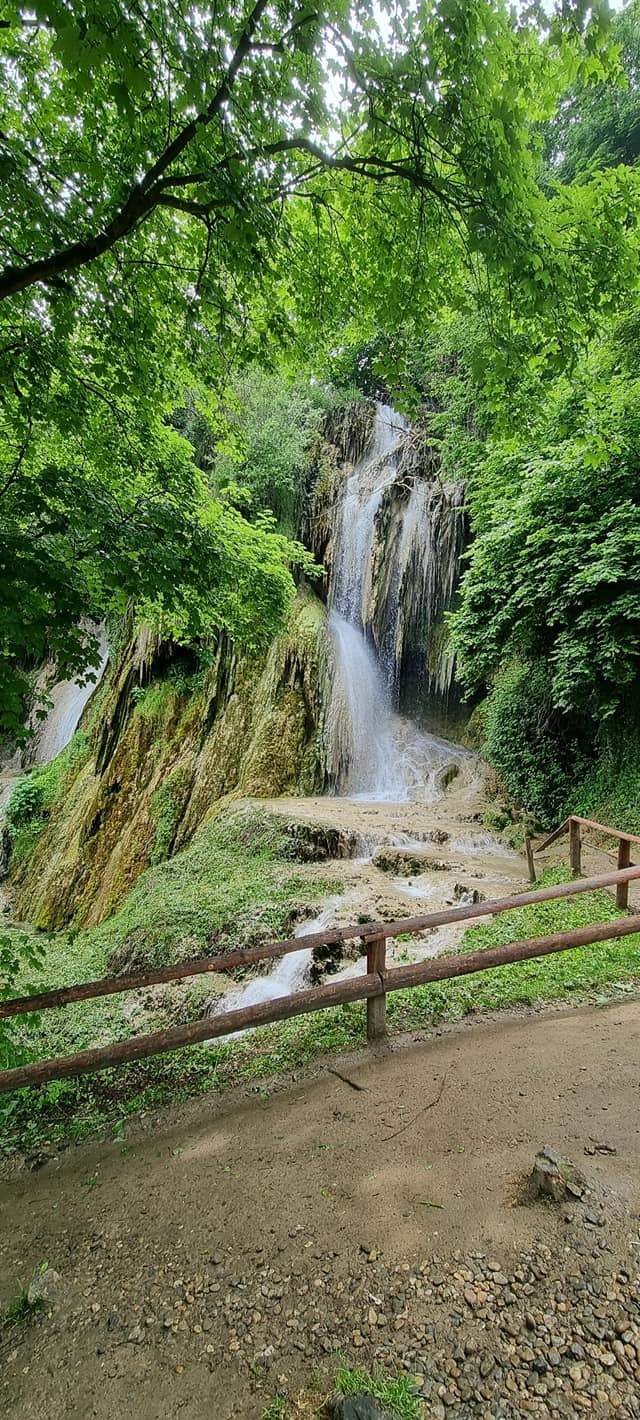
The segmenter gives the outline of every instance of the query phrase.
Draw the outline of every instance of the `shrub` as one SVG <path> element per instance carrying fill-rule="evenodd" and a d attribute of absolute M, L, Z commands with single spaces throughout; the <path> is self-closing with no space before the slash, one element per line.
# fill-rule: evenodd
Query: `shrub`
<path fill-rule="evenodd" d="M 44 787 L 41 779 L 36 775 L 29 775 L 18 780 L 13 789 L 7 805 L 6 814 L 6 824 L 11 839 L 14 841 L 20 831 L 35 819 L 43 816 L 44 802 Z"/>
<path fill-rule="evenodd" d="M 484 707 L 483 716 L 486 755 L 499 774 L 510 797 L 518 804 L 528 809 L 543 823 L 555 821 L 571 798 L 576 784 L 586 771 L 590 756 L 585 749 L 588 738 L 586 727 L 574 716 L 556 710 L 552 705 L 549 675 L 543 661 L 530 663 L 513 663 L 500 674 Z"/>

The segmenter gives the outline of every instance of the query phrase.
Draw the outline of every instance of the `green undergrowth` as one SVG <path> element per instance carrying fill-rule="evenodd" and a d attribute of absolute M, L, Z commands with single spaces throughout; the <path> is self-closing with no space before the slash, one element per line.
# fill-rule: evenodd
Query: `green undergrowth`
<path fill-rule="evenodd" d="M 640 833 L 640 729 L 635 720 L 625 719 L 606 729 L 596 758 L 573 788 L 567 800 L 566 811 L 580 814 L 619 829 Z"/>
<path fill-rule="evenodd" d="M 11 861 L 14 868 L 29 857 L 49 819 L 52 809 L 64 791 L 66 783 L 88 758 L 90 753 L 88 732 L 84 729 L 77 731 L 67 746 L 56 758 L 45 765 L 36 767 L 17 780 L 8 801 L 5 817 L 6 826 L 11 842 Z"/>
<path fill-rule="evenodd" d="M 489 696 L 474 709 L 467 727 L 466 741 L 481 753 L 496 770 L 505 800 L 504 823 L 511 818 L 513 809 L 521 819 L 523 810 L 532 825 L 549 829 L 573 812 L 631 832 L 640 833 L 640 716 L 635 702 L 620 709 L 616 715 L 597 721 L 577 712 L 562 714 L 551 704 L 548 665 L 538 661 L 531 663 L 512 662 L 496 678 Z"/>
<path fill-rule="evenodd" d="M 58 1081 L 40 1090 L 23 1091 L 0 1100 L 0 1140 L 5 1151 L 37 1149 L 42 1143 L 55 1147 L 102 1131 L 121 1136 L 129 1116 L 209 1091 L 241 1084 L 262 1097 L 269 1079 L 304 1066 L 328 1053 L 359 1048 L 365 1040 L 366 1005 L 359 1002 L 270 1026 L 221 1045 L 199 1045 L 79 1079 Z M 530 1006 L 551 1001 L 602 1001 L 640 981 L 640 934 L 621 939 L 389 994 L 387 1012 L 389 1032 L 429 1030 L 440 1022 L 458 1022 L 472 1013 Z M 513 910 L 464 932 L 462 952 L 494 947 L 516 940 L 612 919 L 619 915 L 612 897 L 602 891 Z M 82 1004 L 57 1012 L 43 1013 L 29 1040 L 34 1059 L 149 1029 L 149 1019 L 123 1018 L 117 996 Z M 77 938 L 56 981 L 80 979 L 81 938 Z M 558 868 L 543 875 L 542 885 L 567 880 L 567 872 Z M 96 955 L 85 975 L 92 975 L 99 965 Z M 314 884 L 304 881 L 304 893 L 309 897 Z M 95 947 L 101 932 L 91 936 Z"/>
<path fill-rule="evenodd" d="M 297 845 L 286 831 L 286 820 L 256 809 L 232 805 L 198 831 L 192 843 L 175 857 L 144 872 L 120 909 L 104 923 L 83 936 L 113 969 L 164 964 L 205 952 L 216 953 L 269 940 L 286 930 L 297 907 L 331 889 L 313 868 L 299 863 Z"/>

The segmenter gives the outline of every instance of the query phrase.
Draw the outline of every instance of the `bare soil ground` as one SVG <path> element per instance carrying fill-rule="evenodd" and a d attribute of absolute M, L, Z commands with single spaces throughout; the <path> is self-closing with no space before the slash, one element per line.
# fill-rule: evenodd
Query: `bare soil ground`
<path fill-rule="evenodd" d="M 28 1324 L 5 1331 L 0 1348 L 0 1411 L 14 1417 L 200 1417 L 256 1420 L 278 1388 L 288 1395 L 293 1415 L 300 1394 L 328 1392 L 337 1355 L 414 1373 L 425 1416 L 638 1415 L 640 1360 L 637 1248 L 640 1201 L 640 1000 L 482 1021 L 440 1031 L 430 1040 L 399 1041 L 376 1057 L 364 1052 L 335 1064 L 361 1088 L 356 1090 L 322 1066 L 302 1079 L 278 1081 L 271 1092 L 211 1097 L 135 1122 L 124 1142 L 78 1146 L 34 1173 L 14 1164 L 0 1183 L 0 1309 L 4 1309 L 45 1258 L 62 1278 L 57 1304 Z M 582 1168 L 593 1190 L 593 1208 L 520 1202 L 521 1179 L 544 1144 L 556 1146 Z"/>

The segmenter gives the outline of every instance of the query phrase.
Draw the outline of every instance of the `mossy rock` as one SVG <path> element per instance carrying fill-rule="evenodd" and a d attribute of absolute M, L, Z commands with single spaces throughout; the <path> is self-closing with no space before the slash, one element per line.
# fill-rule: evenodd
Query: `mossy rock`
<path fill-rule="evenodd" d="M 18 915 L 48 929 L 74 922 L 92 927 L 116 910 L 145 869 L 187 846 L 202 825 L 233 795 L 264 797 L 321 791 L 325 784 L 322 721 L 326 692 L 326 608 L 307 590 L 299 592 L 286 628 L 264 655 L 239 658 L 223 637 L 207 675 L 177 679 L 169 649 L 156 639 L 133 638 L 123 647 L 119 661 L 113 666 L 90 737 L 75 760 L 66 754 L 60 773 L 57 760 L 46 771 L 53 788 L 47 798 L 46 811 L 24 827 L 10 871 Z M 143 654 L 147 684 L 140 685 L 139 659 Z"/>
<path fill-rule="evenodd" d="M 418 875 L 427 871 L 446 871 L 452 866 L 448 862 L 431 858 L 426 855 L 416 851 L 390 848 L 382 848 L 372 858 L 373 865 L 381 871 L 407 877 Z"/>

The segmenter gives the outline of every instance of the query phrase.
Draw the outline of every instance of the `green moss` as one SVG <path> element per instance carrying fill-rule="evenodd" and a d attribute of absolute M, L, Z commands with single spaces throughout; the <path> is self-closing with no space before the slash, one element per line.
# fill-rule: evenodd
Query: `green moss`
<path fill-rule="evenodd" d="M 169 855 L 175 836 L 176 829 L 185 805 L 191 783 L 191 775 L 185 767 L 181 767 L 172 772 L 160 785 L 151 798 L 150 808 L 155 824 L 155 834 L 151 857 L 152 866 L 164 861 Z"/>
<path fill-rule="evenodd" d="M 38 813 L 47 813 L 61 794 L 69 777 L 77 772 L 90 756 L 88 734 L 85 730 L 78 730 L 61 754 L 45 765 L 36 767 L 16 782 L 7 805 L 6 820 L 10 834 L 15 826 L 21 826 Z"/>
<path fill-rule="evenodd" d="M 132 695 L 134 706 L 134 714 L 146 720 L 154 720 L 160 723 L 173 708 L 178 697 L 178 690 L 174 682 L 170 679 L 156 680 L 145 686 L 135 686 Z"/>
<path fill-rule="evenodd" d="M 205 951 L 215 951 L 280 934 L 288 925 L 293 904 L 309 894 L 308 876 L 290 861 L 292 845 L 286 834 L 284 820 L 243 806 L 225 810 L 199 830 L 189 847 L 164 864 L 147 870 L 116 914 L 89 934 L 93 942 L 99 942 L 107 961 L 119 968 L 144 963 L 161 964 Z"/>
<path fill-rule="evenodd" d="M 117 908 L 143 871 L 189 843 L 200 826 L 231 795 L 273 796 L 284 793 L 321 791 L 325 775 L 321 728 L 322 718 L 326 608 L 306 589 L 296 598 L 288 626 L 264 655 L 238 657 L 221 641 L 208 667 L 188 675 L 180 664 L 145 687 L 131 686 L 138 669 L 136 641 L 127 643 L 112 676 L 80 771 L 62 775 L 66 760 L 57 761 L 45 810 L 39 799 L 30 816 L 17 826 L 12 872 L 17 914 L 44 927 L 61 927 L 70 921 L 95 923 Z"/>
<path fill-rule="evenodd" d="M 244 760 L 241 778 L 242 792 L 260 796 L 273 796 L 287 792 L 312 794 L 323 787 L 324 765 L 320 729 L 322 718 L 326 669 L 326 608 L 312 595 L 302 591 L 297 598 L 287 630 L 273 644 L 255 696 L 251 733 Z"/>

